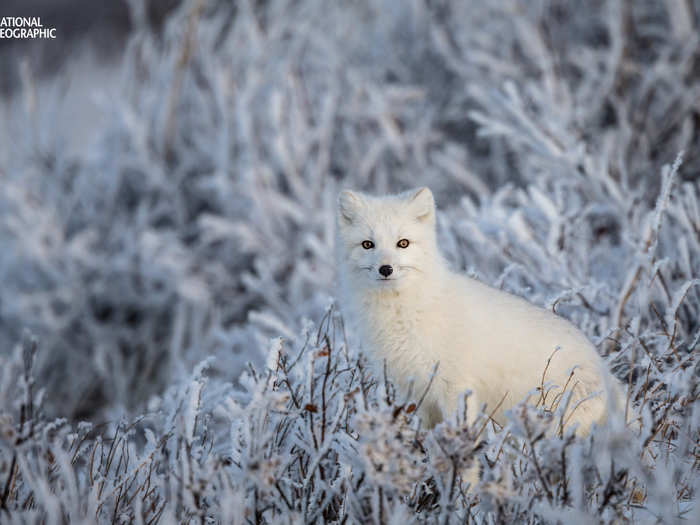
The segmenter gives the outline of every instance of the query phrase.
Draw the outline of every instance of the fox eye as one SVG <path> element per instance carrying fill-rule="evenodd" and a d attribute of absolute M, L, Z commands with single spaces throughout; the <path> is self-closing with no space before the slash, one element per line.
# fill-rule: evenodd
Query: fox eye
<path fill-rule="evenodd" d="M 402 248 L 406 248 L 410 245 L 409 240 L 405 239 L 398 240 L 397 247 Z"/>
<path fill-rule="evenodd" d="M 368 250 L 374 248 L 374 244 L 373 242 L 369 240 L 366 240 L 361 243 L 361 244 L 364 249 Z"/>

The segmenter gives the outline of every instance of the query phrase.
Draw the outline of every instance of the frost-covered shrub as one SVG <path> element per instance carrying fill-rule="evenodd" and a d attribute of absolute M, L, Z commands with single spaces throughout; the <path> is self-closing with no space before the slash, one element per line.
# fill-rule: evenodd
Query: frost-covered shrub
<path fill-rule="evenodd" d="M 693 6 L 690 2 L 599 2 L 596 9 L 567 2 L 410 2 L 403 6 L 383 0 L 333 4 L 274 0 L 260 3 L 185 2 L 157 36 L 152 33 L 137 2 L 132 3 L 135 31 L 126 48 L 114 96 L 102 101 L 102 124 L 84 146 L 68 147 L 71 123 L 62 121 L 62 85 L 34 86 L 30 67 L 24 69 L 25 84 L 3 118 L 12 142 L 1 144 L 0 252 L 0 345 L 11 349 L 26 327 L 39 334 L 48 350 L 39 363 L 53 413 L 74 418 L 134 409 L 206 355 L 217 355 L 214 367 L 234 380 L 255 347 L 274 335 L 294 336 L 303 315 L 317 319 L 333 290 L 334 199 L 341 185 L 379 192 L 430 184 L 443 211 L 443 243 L 455 263 L 541 303 L 560 299 L 558 309 L 575 316 L 567 301 L 594 303 L 593 294 L 624 294 L 640 289 L 619 260 L 647 260 L 662 275 L 651 288 L 672 295 L 676 263 L 686 280 L 699 264 L 691 242 L 697 239 L 697 120 L 693 115 L 698 85 Z M 656 235 L 656 224 L 642 224 L 661 185 L 659 173 L 685 149 L 684 164 L 666 186 L 677 205 Z M 610 310 L 600 309 L 603 326 L 587 328 L 601 337 L 620 326 L 636 297 L 631 295 Z"/>
<path fill-rule="evenodd" d="M 0 519 L 138 522 L 418 521 L 551 522 L 698 519 L 698 344 L 700 340 L 700 223 L 697 1 L 569 2 L 360 1 L 329 4 L 318 0 L 247 2 L 194 2 L 175 11 L 159 36 L 151 33 L 136 2 L 132 2 L 135 30 L 125 51 L 114 96 L 102 101 L 102 122 L 80 148 L 66 147 L 73 123 L 61 121 L 62 84 L 35 85 L 27 67 L 24 87 L 2 111 L 8 141 L 0 141 Z M 370 376 L 351 329 L 346 343 L 333 315 L 323 317 L 334 290 L 333 248 L 335 197 L 342 186 L 380 193 L 429 184 L 438 198 L 440 246 L 455 267 L 569 317 L 590 337 L 627 389 L 627 430 L 620 415 L 583 440 L 557 430 L 556 410 L 521 408 L 503 429 L 488 424 L 469 429 L 457 418 L 427 433 L 415 416 L 415 399 L 396 399 L 390 380 Z M 33 342 L 18 344 L 27 328 L 41 341 L 32 378 Z M 483 471 L 478 488 L 463 482 L 475 464 Z M 318 333 L 303 325 L 305 317 L 322 325 Z"/>
<path fill-rule="evenodd" d="M 620 412 L 585 438 L 576 439 L 570 427 L 559 433 L 550 412 L 525 404 L 513 410 L 505 427 L 495 426 L 484 413 L 470 428 L 463 413 L 427 431 L 416 416 L 421 394 L 398 400 L 390 380 L 369 375 L 365 359 L 348 346 L 340 317 L 330 308 L 317 329 L 308 323 L 296 343 L 272 338 L 263 366 L 248 365 L 237 390 L 211 378 L 203 361 L 191 375 L 151 403 L 150 411 L 130 422 L 111 423 L 106 427 L 47 420 L 41 413 L 41 397 L 34 389 L 32 365 L 37 341 L 28 338 L 3 364 L 6 384 L 17 383 L 0 418 L 0 511 L 7 523 L 90 523 L 96 521 L 119 523 L 189 522 L 218 523 L 348 523 L 416 521 L 497 523 L 528 522 L 680 522 L 698 515 L 691 502 L 697 489 L 697 407 L 679 400 L 663 405 L 647 378 L 641 377 L 634 383 L 650 401 L 641 403 L 641 420 L 627 428 Z M 482 482 L 470 478 L 469 469 L 475 463 L 481 464 Z M 661 385 L 670 393 L 686 386 L 677 381 Z"/>

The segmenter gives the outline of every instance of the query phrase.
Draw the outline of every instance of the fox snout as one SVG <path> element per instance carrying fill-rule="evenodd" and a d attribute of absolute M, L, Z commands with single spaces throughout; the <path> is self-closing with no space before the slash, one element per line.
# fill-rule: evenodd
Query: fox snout
<path fill-rule="evenodd" d="M 388 278 L 393 272 L 393 270 L 392 266 L 388 265 L 383 265 L 379 267 L 378 271 L 384 278 Z"/>

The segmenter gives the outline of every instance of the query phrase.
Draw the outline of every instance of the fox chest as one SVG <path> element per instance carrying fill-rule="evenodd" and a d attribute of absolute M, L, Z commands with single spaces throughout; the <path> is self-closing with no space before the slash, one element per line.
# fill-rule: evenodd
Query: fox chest
<path fill-rule="evenodd" d="M 403 305 L 389 304 L 382 308 L 366 310 L 364 318 L 365 335 L 374 356 L 382 361 L 386 360 L 388 366 L 394 373 L 407 374 L 422 374 L 430 370 L 439 358 L 436 348 L 440 340 L 440 325 L 425 308 L 408 308 Z"/>

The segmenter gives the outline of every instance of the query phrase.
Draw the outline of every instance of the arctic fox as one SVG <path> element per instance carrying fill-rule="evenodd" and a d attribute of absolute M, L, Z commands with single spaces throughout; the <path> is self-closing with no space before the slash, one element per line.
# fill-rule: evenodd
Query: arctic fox
<path fill-rule="evenodd" d="M 436 216 L 433 195 L 427 187 L 396 195 L 377 197 L 346 190 L 341 192 L 338 200 L 339 261 L 342 287 L 376 366 L 386 362 L 389 375 L 400 388 L 406 390 L 413 379 L 413 394 L 421 395 L 436 362 L 439 368 L 420 410 L 421 418 L 430 428 L 454 412 L 461 393 L 471 389 L 467 404 L 468 417 L 473 418 L 485 404 L 495 420 L 503 424 L 503 414 L 544 383 L 550 387 L 544 403 L 549 407 L 558 404 L 564 391 L 571 392 L 565 415 L 566 425 L 578 424 L 578 433 L 586 433 L 592 424 L 606 419 L 609 393 L 619 399 L 618 387 L 591 343 L 573 324 L 520 298 L 451 271 L 438 250 L 435 230 Z"/>

